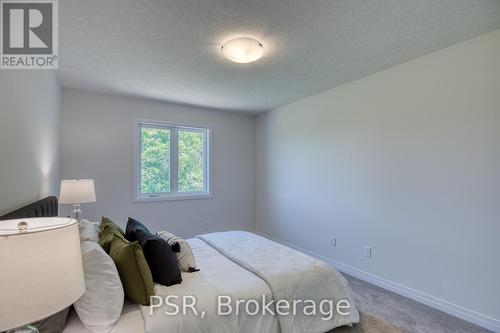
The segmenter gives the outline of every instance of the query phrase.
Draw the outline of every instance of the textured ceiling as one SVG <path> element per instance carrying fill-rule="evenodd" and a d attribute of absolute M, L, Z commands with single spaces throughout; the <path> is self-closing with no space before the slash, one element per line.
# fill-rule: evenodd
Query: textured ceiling
<path fill-rule="evenodd" d="M 500 0 L 231 0 L 60 0 L 60 62 L 59 77 L 63 86 L 238 111 L 258 112 L 271 109 L 320 92 L 487 32 L 500 28 Z M 220 55 L 220 43 L 234 36 L 252 36 L 262 41 L 266 50 L 265 56 L 256 63 L 243 65 L 230 62 Z"/>

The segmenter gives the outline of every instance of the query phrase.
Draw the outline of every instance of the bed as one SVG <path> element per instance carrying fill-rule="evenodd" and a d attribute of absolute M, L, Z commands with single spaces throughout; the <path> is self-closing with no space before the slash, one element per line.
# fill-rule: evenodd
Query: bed
<path fill-rule="evenodd" d="M 167 310 L 166 305 L 152 307 L 136 305 L 126 301 L 120 318 L 111 333 L 218 332 L 267 332 L 272 333 L 287 332 L 325 332 L 339 326 L 350 325 L 359 322 L 359 315 L 355 307 L 348 284 L 342 276 L 332 267 L 307 255 L 251 233 L 235 231 L 202 235 L 188 240 L 200 270 L 194 273 L 183 273 L 181 284 L 168 287 L 155 284 L 155 294 L 163 298 L 174 295 L 179 297 L 173 302 L 180 304 L 183 295 L 196 296 L 196 308 L 201 312 L 196 315 L 190 311 L 183 315 L 170 316 L 164 314 Z M 318 301 L 322 298 L 334 300 L 348 300 L 352 306 L 348 315 L 339 315 L 324 321 L 319 315 L 307 316 L 300 312 L 294 316 L 287 316 L 277 313 L 275 303 L 271 306 L 272 313 L 248 313 L 243 309 L 245 302 L 254 301 L 264 305 L 268 300 L 293 299 L 302 299 L 307 297 Z M 57 199 L 51 196 L 1 217 L 0 219 L 57 216 Z M 221 295 L 230 297 L 232 301 L 242 300 L 241 311 L 223 316 L 217 315 L 216 297 Z M 64 333 L 92 333 L 82 325 L 75 312 L 71 310 Z M 205 311 L 204 318 L 200 317 L 202 311 Z M 234 301 L 231 305 L 236 308 Z"/>
<path fill-rule="evenodd" d="M 188 239 L 196 259 L 200 271 L 195 273 L 184 273 L 182 284 L 166 287 L 156 284 L 156 294 L 185 295 L 202 295 L 208 299 L 210 293 L 216 290 L 224 290 L 227 294 L 250 298 L 258 298 L 262 295 L 272 295 L 267 283 L 255 275 L 250 273 L 235 263 L 223 256 L 200 239 Z M 152 321 L 151 325 L 156 325 L 145 328 L 142 307 L 148 312 L 148 307 L 143 307 L 126 302 L 122 315 L 112 333 L 132 333 L 149 332 L 203 332 L 202 327 L 198 326 L 199 321 L 192 318 L 170 317 Z M 240 316 L 238 324 L 241 332 L 280 332 L 276 318 L 270 317 L 265 317 Z M 75 313 L 71 312 L 64 333 L 92 333 L 83 327 Z M 221 271 L 226 272 L 221 275 Z"/>

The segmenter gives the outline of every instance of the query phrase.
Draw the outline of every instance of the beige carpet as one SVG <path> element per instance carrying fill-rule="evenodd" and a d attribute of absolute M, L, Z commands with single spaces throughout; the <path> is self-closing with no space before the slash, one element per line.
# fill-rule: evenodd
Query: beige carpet
<path fill-rule="evenodd" d="M 360 323 L 351 327 L 343 327 L 332 330 L 330 333 L 492 333 L 492 332 L 414 301 L 350 276 L 344 274 L 353 289 L 354 295 L 360 314 Z"/>
<path fill-rule="evenodd" d="M 341 327 L 331 331 L 330 333 L 367 333 L 365 332 L 374 333 L 410 333 L 407 331 L 392 325 L 386 322 L 382 319 L 376 317 L 369 314 L 365 314 L 361 312 L 360 315 L 360 323 L 351 327 Z"/>

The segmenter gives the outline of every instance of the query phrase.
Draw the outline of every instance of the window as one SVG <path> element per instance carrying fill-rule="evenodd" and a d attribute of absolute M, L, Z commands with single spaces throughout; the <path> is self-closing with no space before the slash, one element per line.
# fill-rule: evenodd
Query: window
<path fill-rule="evenodd" d="M 175 199 L 206 198 L 210 196 L 209 185 L 209 129 L 174 125 L 158 122 L 135 120 L 135 158 L 134 185 L 135 201 L 153 201 Z"/>

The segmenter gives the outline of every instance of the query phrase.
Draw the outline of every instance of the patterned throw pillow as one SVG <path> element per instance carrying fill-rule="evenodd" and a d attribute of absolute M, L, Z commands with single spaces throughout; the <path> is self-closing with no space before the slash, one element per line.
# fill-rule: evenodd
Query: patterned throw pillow
<path fill-rule="evenodd" d="M 195 272 L 199 270 L 197 267 L 195 259 L 191 248 L 188 242 L 182 238 L 178 237 L 171 233 L 165 231 L 156 232 L 158 237 L 160 237 L 169 243 L 170 245 L 179 244 L 180 250 L 177 254 L 176 252 L 179 267 L 182 271 L 189 272 Z"/>

